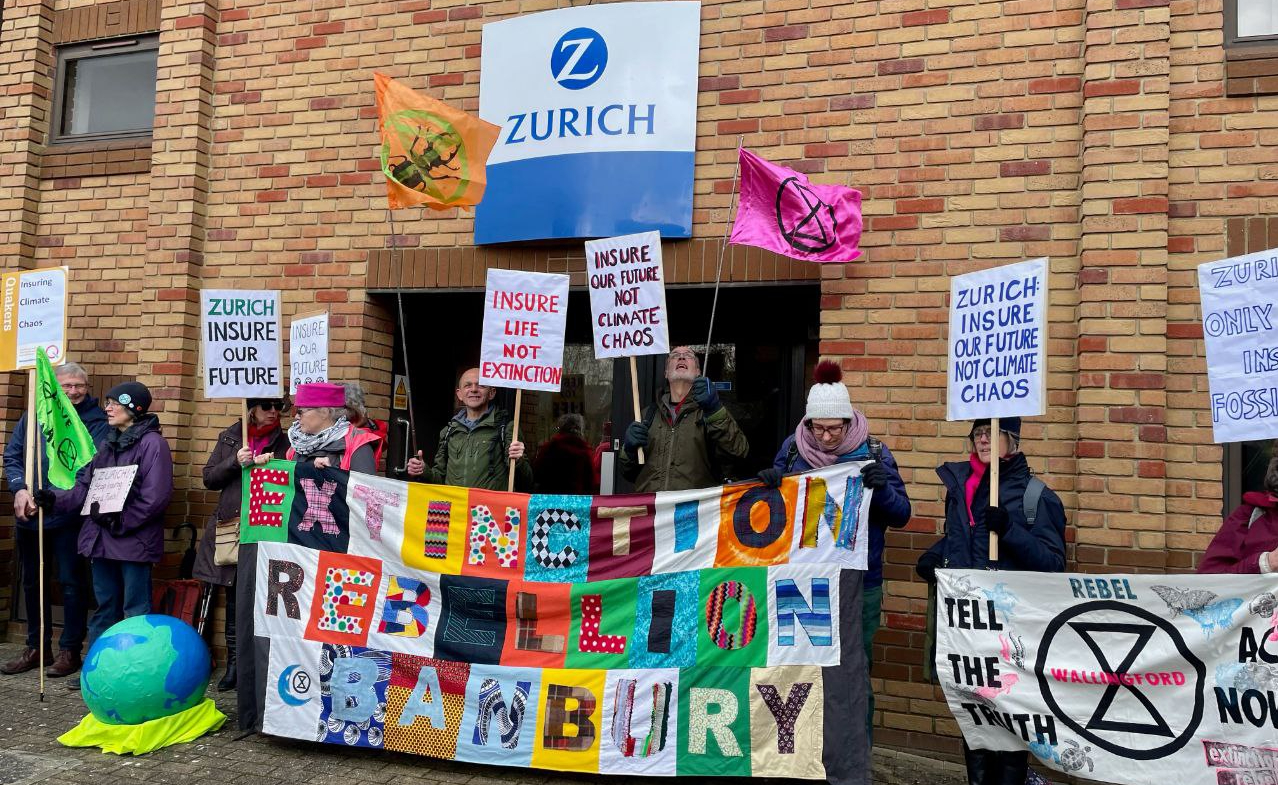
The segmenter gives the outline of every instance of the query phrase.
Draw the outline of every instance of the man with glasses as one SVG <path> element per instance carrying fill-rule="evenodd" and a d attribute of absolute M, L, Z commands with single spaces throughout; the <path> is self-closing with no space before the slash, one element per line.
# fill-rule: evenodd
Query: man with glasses
<path fill-rule="evenodd" d="M 25 648 L 14 658 L 0 666 L 0 673 L 11 675 L 35 669 L 39 661 L 39 645 L 46 647 L 47 677 L 57 678 L 71 675 L 79 669 L 87 627 L 88 590 L 84 561 L 76 551 L 82 517 L 77 512 L 44 515 L 45 560 L 61 586 L 64 618 L 57 657 L 52 657 L 50 614 L 46 607 L 46 625 L 42 642 L 39 633 L 39 556 L 36 506 L 25 473 L 27 417 L 25 413 L 19 418 L 4 452 L 4 472 L 10 491 L 14 494 L 15 538 L 21 573 L 28 629 Z M 100 446 L 110 430 L 105 412 L 89 393 L 88 373 L 75 362 L 67 362 L 55 369 L 57 379 L 96 443 Z M 44 487 L 48 487 L 49 462 L 42 439 L 36 439 Z"/>
<path fill-rule="evenodd" d="M 641 421 L 631 423 L 625 434 L 624 447 L 619 458 L 622 476 L 634 483 L 636 492 L 673 491 L 716 486 L 724 481 L 723 462 L 746 459 L 749 449 L 747 440 L 732 416 L 723 405 L 712 382 L 701 374 L 698 358 L 689 347 L 679 346 L 670 353 L 666 366 L 667 389 L 657 403 L 648 407 Z M 639 449 L 645 449 L 646 459 L 642 467 L 637 460 Z"/>

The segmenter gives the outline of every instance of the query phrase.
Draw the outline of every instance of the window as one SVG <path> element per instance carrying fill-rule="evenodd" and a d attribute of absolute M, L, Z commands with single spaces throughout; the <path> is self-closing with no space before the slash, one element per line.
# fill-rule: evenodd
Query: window
<path fill-rule="evenodd" d="M 1278 4 L 1273 0 L 1225 0 L 1225 44 L 1231 47 L 1243 47 L 1259 44 L 1278 44 Z"/>
<path fill-rule="evenodd" d="M 157 39 L 154 35 L 117 40 L 93 42 L 59 48 L 51 142 L 109 139 L 150 135 L 154 124 L 157 68 Z"/>

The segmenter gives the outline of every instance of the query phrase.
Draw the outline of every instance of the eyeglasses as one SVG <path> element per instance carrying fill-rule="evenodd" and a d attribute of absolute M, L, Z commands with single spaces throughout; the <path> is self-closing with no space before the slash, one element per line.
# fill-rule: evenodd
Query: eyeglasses
<path fill-rule="evenodd" d="M 973 441 L 984 439 L 987 440 L 991 438 L 992 429 L 988 426 L 982 426 L 974 429 L 971 434 L 971 437 Z"/>
<path fill-rule="evenodd" d="M 809 421 L 807 424 L 808 429 L 815 435 L 819 437 L 827 435 L 836 436 L 842 434 L 846 426 L 843 424 L 832 426 L 824 426 L 815 424 Z"/>
<path fill-rule="evenodd" d="M 264 411 L 284 411 L 287 407 L 283 402 L 277 401 L 268 401 L 264 402 L 260 402 L 256 405 Z"/>
<path fill-rule="evenodd" d="M 669 355 L 669 359 L 672 360 L 684 359 L 693 360 L 697 359 L 696 354 L 691 352 L 677 352 Z"/>
<path fill-rule="evenodd" d="M 63 390 L 68 392 L 80 390 L 87 390 L 90 386 L 86 383 L 61 383 L 60 385 Z"/>

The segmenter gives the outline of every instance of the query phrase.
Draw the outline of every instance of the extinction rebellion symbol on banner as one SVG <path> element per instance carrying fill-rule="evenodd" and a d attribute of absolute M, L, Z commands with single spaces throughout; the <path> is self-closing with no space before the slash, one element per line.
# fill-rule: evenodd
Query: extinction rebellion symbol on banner
<path fill-rule="evenodd" d="M 794 248 L 807 253 L 817 253 L 831 248 L 837 239 L 837 223 L 834 208 L 820 199 L 812 189 L 802 183 L 794 176 L 781 182 L 777 192 L 775 205 L 778 228 L 786 242 Z"/>
<path fill-rule="evenodd" d="M 1182 635 L 1170 622 L 1141 607 L 1111 600 L 1083 603 L 1058 614 L 1045 628 L 1035 669 L 1040 676 L 1041 695 L 1057 718 L 1082 738 L 1111 753 L 1140 761 L 1161 758 L 1180 750 L 1194 735 L 1203 719 L 1205 666 L 1190 650 Z M 1081 683 L 1108 685 L 1098 698 L 1096 691 L 1062 690 L 1061 697 L 1054 693 L 1053 686 Z M 1131 621 L 1114 621 L 1115 617 L 1129 616 Z"/>

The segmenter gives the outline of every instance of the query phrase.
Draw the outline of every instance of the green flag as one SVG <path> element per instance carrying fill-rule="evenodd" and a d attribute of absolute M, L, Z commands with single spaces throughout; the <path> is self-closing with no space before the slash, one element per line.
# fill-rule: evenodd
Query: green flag
<path fill-rule="evenodd" d="M 60 489 L 69 489 L 74 486 L 78 471 L 90 462 L 96 451 L 92 437 L 59 383 L 52 366 L 44 350 L 40 348 L 37 353 L 35 416 L 44 438 L 46 453 L 49 457 L 49 483 Z"/>

